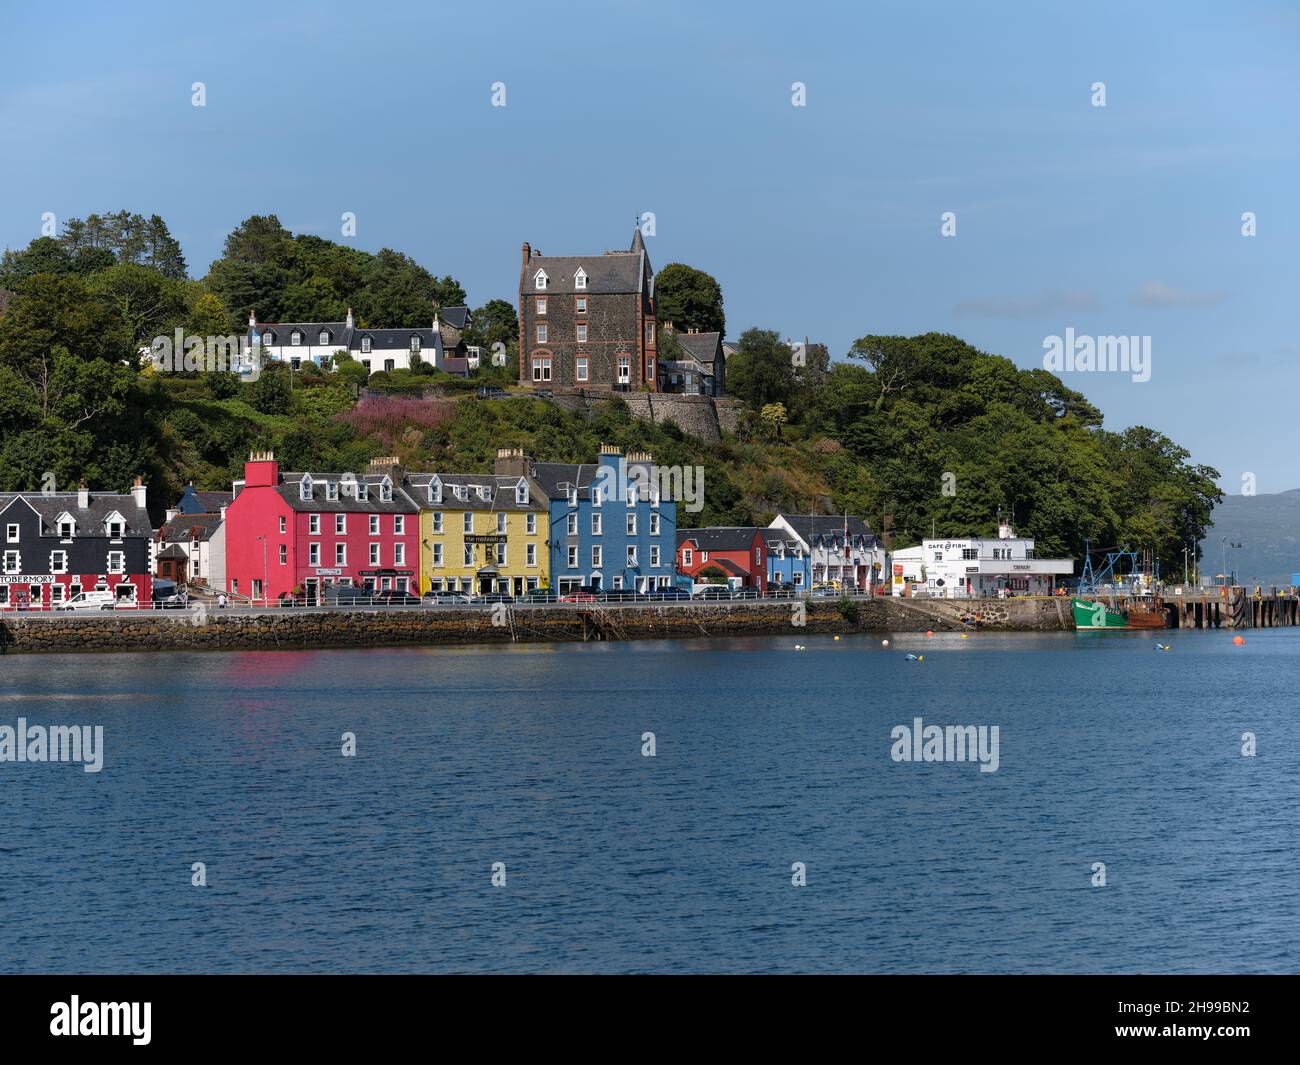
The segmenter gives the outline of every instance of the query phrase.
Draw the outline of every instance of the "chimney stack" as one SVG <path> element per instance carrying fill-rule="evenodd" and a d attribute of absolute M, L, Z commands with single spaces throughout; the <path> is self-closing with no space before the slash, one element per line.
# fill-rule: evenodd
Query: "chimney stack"
<path fill-rule="evenodd" d="M 528 242 L 524 242 L 522 246 L 522 264 L 526 267 L 531 256 L 532 250 L 530 245 Z"/>
<path fill-rule="evenodd" d="M 279 484 L 279 472 L 278 463 L 272 451 L 255 451 L 250 453 L 245 469 L 244 488 L 271 487 Z"/>
<path fill-rule="evenodd" d="M 146 490 L 141 477 L 137 476 L 134 481 L 131 491 L 138 509 L 146 509 Z"/>
<path fill-rule="evenodd" d="M 353 310 L 350 306 L 347 311 L 346 320 L 346 326 L 349 330 L 354 328 L 354 321 Z"/>
<path fill-rule="evenodd" d="M 494 468 L 494 474 L 502 476 L 528 476 L 529 461 L 522 448 L 498 448 Z"/>
<path fill-rule="evenodd" d="M 257 324 L 256 314 L 255 310 L 250 310 L 248 324 L 250 332 L 256 330 Z"/>
<path fill-rule="evenodd" d="M 89 505 L 89 493 L 88 486 L 83 478 L 79 484 L 78 493 L 78 502 L 77 504 L 79 509 L 86 509 Z"/>

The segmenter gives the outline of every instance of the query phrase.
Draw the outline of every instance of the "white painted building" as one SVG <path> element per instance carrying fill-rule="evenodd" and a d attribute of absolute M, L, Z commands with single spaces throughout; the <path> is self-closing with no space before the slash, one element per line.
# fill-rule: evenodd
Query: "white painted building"
<path fill-rule="evenodd" d="M 1040 559 L 1035 556 L 1035 539 L 1017 535 L 1009 522 L 1001 520 L 996 539 L 972 538 L 925 538 L 920 546 L 897 550 L 892 553 L 892 591 L 895 596 L 922 594 L 947 598 L 1052 595 L 1059 584 L 1058 577 L 1074 575 L 1074 561 L 1069 559 Z"/>
<path fill-rule="evenodd" d="M 811 588 L 832 584 L 841 592 L 872 593 L 883 578 L 886 553 L 874 531 L 860 518 L 851 516 L 782 514 L 771 522 L 769 528 L 779 530 L 808 556 Z"/>
<path fill-rule="evenodd" d="M 287 362 L 296 370 L 308 361 L 320 365 L 342 350 L 372 372 L 408 369 L 419 363 L 427 363 L 450 374 L 464 376 L 469 368 L 469 348 L 461 337 L 469 319 L 467 308 L 448 308 L 434 313 L 430 327 L 368 329 L 356 326 L 351 308 L 343 322 L 281 323 L 259 323 L 255 312 L 250 313 L 248 329 L 241 342 L 241 357 L 247 365 L 249 352 L 260 346 L 270 359 Z"/>

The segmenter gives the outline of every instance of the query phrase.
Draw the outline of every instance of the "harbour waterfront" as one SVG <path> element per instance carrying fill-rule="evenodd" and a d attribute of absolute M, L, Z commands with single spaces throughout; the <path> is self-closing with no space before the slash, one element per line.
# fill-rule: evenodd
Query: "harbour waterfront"
<path fill-rule="evenodd" d="M 1157 654 L 1152 633 L 894 635 L 885 650 L 880 634 L 322 651 L 6 656 L 0 661 L 0 722 L 104 726 L 102 772 L 64 764 L 0 763 L 8 832 L 0 843 L 0 963 L 7 972 L 243 972 L 450 971 L 1291 972 L 1300 960 L 1300 891 L 1294 877 L 1300 808 L 1294 693 L 1300 685 L 1300 633 L 1253 630 L 1242 647 L 1226 631 L 1164 633 L 1173 651 Z M 994 773 L 971 762 L 894 762 L 890 730 L 919 718 L 936 725 L 999 726 L 1000 758 Z M 204 862 L 208 887 L 191 886 L 193 862 Z M 794 862 L 806 865 L 807 887 L 791 886 Z M 345 732 L 356 734 L 356 757 L 340 755 Z M 1244 732 L 1255 734 L 1258 754 L 1242 756 Z M 495 862 L 506 864 L 506 886 L 492 886 Z M 1095 862 L 1106 863 L 1106 886 L 1093 887 Z M 643 757 L 644 733 L 655 733 L 655 757 Z"/>

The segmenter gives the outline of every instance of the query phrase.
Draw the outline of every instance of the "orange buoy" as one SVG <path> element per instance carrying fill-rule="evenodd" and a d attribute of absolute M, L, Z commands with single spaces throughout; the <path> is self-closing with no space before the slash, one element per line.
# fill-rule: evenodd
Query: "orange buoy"
<path fill-rule="evenodd" d="M 1236 645 L 1243 645 L 1245 642 L 1244 638 L 1240 635 L 1235 635 L 1232 642 Z"/>
<path fill-rule="evenodd" d="M 926 635 L 928 636 L 932 636 L 934 635 L 933 630 L 927 630 Z"/>

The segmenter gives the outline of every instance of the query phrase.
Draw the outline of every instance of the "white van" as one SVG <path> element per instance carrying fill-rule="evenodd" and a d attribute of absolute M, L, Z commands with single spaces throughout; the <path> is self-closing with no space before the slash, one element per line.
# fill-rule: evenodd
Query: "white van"
<path fill-rule="evenodd" d="M 55 609 L 65 610 L 92 609 L 109 610 L 114 609 L 116 604 L 113 592 L 108 590 L 93 590 L 78 594 L 77 596 L 58 605 Z"/>

